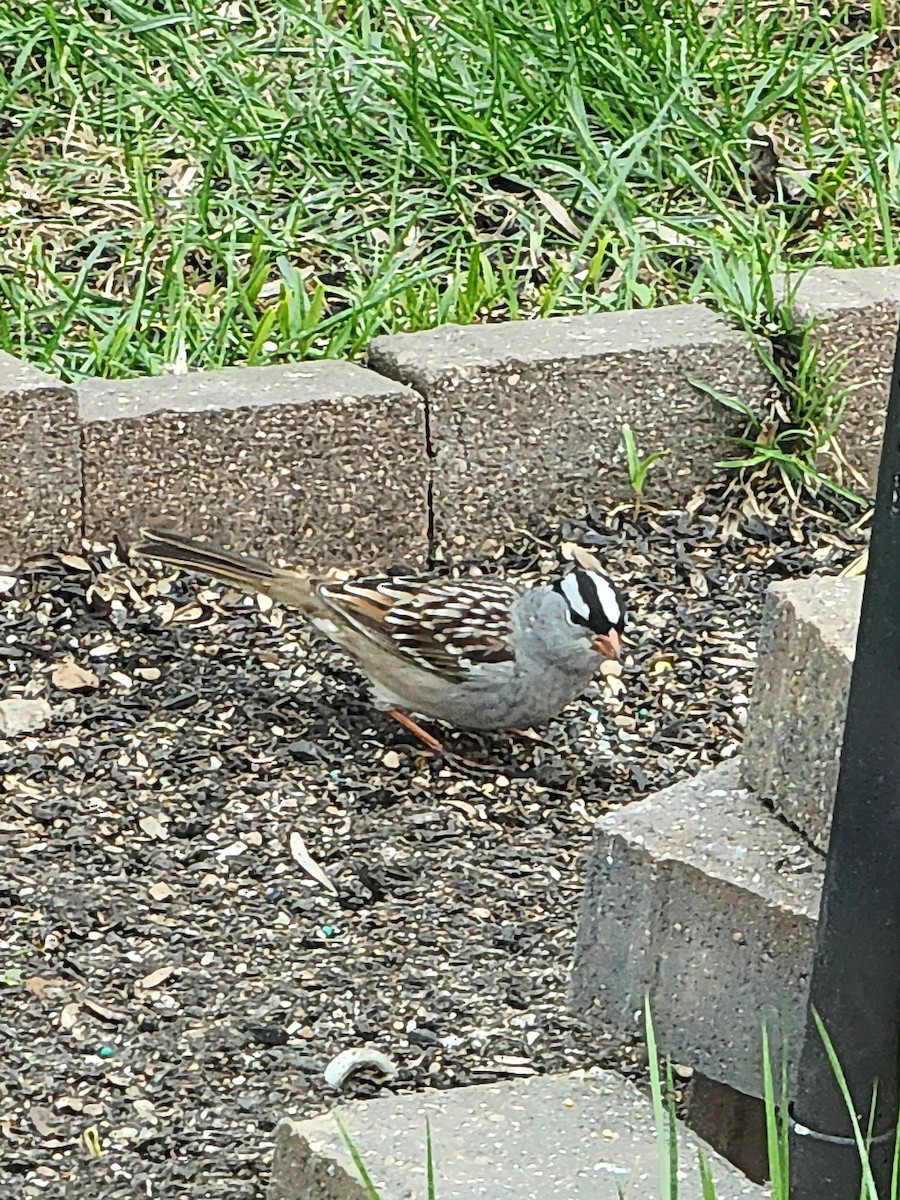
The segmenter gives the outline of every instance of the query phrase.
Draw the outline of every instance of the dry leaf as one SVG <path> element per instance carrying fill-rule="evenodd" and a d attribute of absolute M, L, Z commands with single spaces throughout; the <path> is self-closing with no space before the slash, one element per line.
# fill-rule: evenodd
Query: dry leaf
<path fill-rule="evenodd" d="M 307 850 L 302 836 L 296 831 L 290 834 L 290 850 L 293 858 L 308 874 L 334 895 L 338 895 L 337 889 L 325 871 L 312 859 Z"/>
<path fill-rule="evenodd" d="M 643 233 L 648 233 L 653 235 L 660 244 L 681 246 L 685 238 L 683 232 L 676 228 L 656 219 L 648 217 L 644 217 L 635 219 L 634 226 Z"/>
<path fill-rule="evenodd" d="M 157 987 L 167 980 L 176 970 L 175 965 L 168 965 L 156 969 L 138 981 L 135 986 L 143 990 L 151 990 Z"/>
<path fill-rule="evenodd" d="M 204 614 L 203 608 L 198 605 L 189 604 L 177 610 L 172 619 L 173 624 L 194 622 L 202 618 Z"/>
<path fill-rule="evenodd" d="M 91 569 L 90 564 L 82 557 L 78 555 L 66 554 L 57 554 L 58 561 L 73 570 L 85 573 L 90 573 Z"/>
<path fill-rule="evenodd" d="M 588 549 L 572 541 L 565 541 L 560 544 L 560 555 L 566 561 L 570 561 L 583 570 L 592 571 L 603 573 L 604 569 L 598 558 Z"/>
<path fill-rule="evenodd" d="M 92 690 L 99 687 L 99 679 L 94 672 L 77 664 L 73 660 L 68 660 L 55 666 L 51 674 L 51 681 L 54 687 L 66 691 Z"/>
<path fill-rule="evenodd" d="M 581 238 L 582 232 L 573 221 L 561 203 L 548 193 L 540 189 L 534 188 L 533 193 L 538 200 L 556 222 L 562 228 L 577 240 Z"/>
<path fill-rule="evenodd" d="M 706 502 L 707 497 L 704 491 L 698 489 L 685 505 L 685 510 L 689 515 L 693 515 L 701 509 Z"/>
<path fill-rule="evenodd" d="M 65 986 L 67 981 L 61 978 L 47 978 L 36 976 L 22 979 L 21 983 L 24 989 L 37 998 L 42 1000 L 46 998 L 46 994 L 48 989 Z"/>
<path fill-rule="evenodd" d="M 599 559 L 590 551 L 584 547 L 580 546 L 576 546 L 573 555 L 573 560 L 582 570 L 603 573 L 603 567 Z"/>
<path fill-rule="evenodd" d="M 453 797 L 446 800 L 449 805 L 466 815 L 469 819 L 473 820 L 478 818 L 478 812 L 475 806 L 468 802 L 457 797 Z"/>
<path fill-rule="evenodd" d="M 157 606 L 155 611 L 158 619 L 162 625 L 166 625 L 170 623 L 175 613 L 175 606 L 172 601 L 166 600 Z"/>
<path fill-rule="evenodd" d="M 283 283 L 279 280 L 270 280 L 263 284 L 257 294 L 257 302 L 275 300 L 280 298 Z"/>
<path fill-rule="evenodd" d="M 83 997 L 81 1003 L 86 1008 L 99 1019 L 114 1023 L 119 1023 L 127 1020 L 127 1014 L 119 1010 L 113 1009 L 97 1001 L 87 997 Z"/>
<path fill-rule="evenodd" d="M 840 577 L 849 578 L 855 578 L 866 574 L 868 563 L 868 549 L 865 549 L 860 555 L 849 564 L 839 573 Z"/>

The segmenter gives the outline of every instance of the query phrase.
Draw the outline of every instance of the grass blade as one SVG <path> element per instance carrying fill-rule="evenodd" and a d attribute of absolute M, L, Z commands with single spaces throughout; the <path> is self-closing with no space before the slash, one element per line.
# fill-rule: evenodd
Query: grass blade
<path fill-rule="evenodd" d="M 426 1118 L 426 1178 L 427 1200 L 436 1200 L 437 1195 L 435 1169 L 430 1122 Z"/>
<path fill-rule="evenodd" d="M 346 1147 L 356 1168 L 365 1189 L 368 1200 L 381 1200 L 379 1193 L 370 1176 L 361 1155 L 342 1122 L 335 1112 L 334 1118 Z"/>
<path fill-rule="evenodd" d="M 866 1138 L 862 1131 L 845 1076 L 830 1038 L 818 1013 L 813 1009 L 813 1016 L 827 1056 L 846 1107 L 860 1159 L 862 1172 L 863 1194 L 866 1200 L 878 1200 L 878 1192 L 868 1159 Z"/>
<path fill-rule="evenodd" d="M 647 1048 L 653 1115 L 656 1130 L 660 1178 L 660 1200 L 677 1200 L 677 1194 L 673 1190 L 673 1186 L 677 1187 L 673 1179 L 668 1141 L 670 1134 L 659 1063 L 654 1029 L 650 1007 L 649 997 L 646 997 L 644 1007 Z"/>

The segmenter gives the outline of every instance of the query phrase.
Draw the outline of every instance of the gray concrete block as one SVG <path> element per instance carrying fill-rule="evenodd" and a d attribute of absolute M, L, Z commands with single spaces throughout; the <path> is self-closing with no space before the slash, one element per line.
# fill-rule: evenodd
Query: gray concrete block
<path fill-rule="evenodd" d="M 75 390 L 31 366 L 0 351 L 0 562 L 12 565 L 28 554 L 78 548 L 81 530 L 81 478 L 79 430 Z"/>
<path fill-rule="evenodd" d="M 844 363 L 839 378 L 840 384 L 852 388 L 837 437 L 842 454 L 865 482 L 861 483 L 845 470 L 839 458 L 825 454 L 824 469 L 860 490 L 874 492 L 900 311 L 900 268 L 892 267 L 839 270 L 823 267 L 810 270 L 801 281 L 792 301 L 793 316 L 802 323 L 813 318 L 817 324 L 815 337 L 822 366 L 837 358 Z"/>
<path fill-rule="evenodd" d="M 343 565 L 384 567 L 395 562 L 418 563 L 427 550 L 427 459 L 421 398 L 407 388 L 348 362 L 330 360 L 288 365 L 119 381 L 89 381 L 78 388 L 84 445 L 85 524 L 88 536 L 103 540 L 118 531 L 130 537 L 141 523 L 162 522 L 267 556 L 280 556 L 309 568 Z"/>
<path fill-rule="evenodd" d="M 864 583 L 863 579 L 813 578 L 774 584 L 768 590 L 758 644 L 758 657 L 742 762 L 742 779 L 818 847 L 827 849 Z"/>
<path fill-rule="evenodd" d="M 642 1034 L 644 996 L 649 995 L 658 1043 L 664 1053 L 749 1096 L 763 1095 L 761 1029 L 765 1023 L 776 1064 L 784 1050 L 792 1067 L 804 1025 L 823 862 L 796 834 L 739 785 L 738 765 L 732 762 L 689 781 L 675 785 L 601 819 L 588 863 L 574 961 L 571 1007 L 582 1019 L 618 1036 Z"/>
<path fill-rule="evenodd" d="M 547 1076 L 512 1082 L 356 1102 L 337 1109 L 383 1200 L 425 1200 L 425 1120 L 430 1123 L 436 1170 L 436 1194 L 443 1200 L 617 1200 L 621 1197 L 648 1198 L 659 1194 L 659 1157 L 650 1101 L 627 1081 L 609 1072 L 590 1072 L 585 1076 Z M 305 1121 L 285 1120 L 279 1125 L 268 1200 L 364 1200 L 367 1196 L 331 1113 Z M 699 1146 L 710 1165 L 720 1200 L 760 1198 L 765 1194 L 696 1138 L 680 1130 L 679 1195 L 684 1200 L 699 1200 L 702 1195 L 697 1164 Z"/>
<path fill-rule="evenodd" d="M 631 424 L 641 455 L 668 449 L 672 453 L 649 472 L 646 496 L 679 503 L 714 473 L 714 463 L 734 450 L 726 436 L 741 424 L 735 414 L 692 386 L 695 378 L 757 407 L 771 384 L 747 338 L 703 307 L 686 305 L 650 310 L 465 327 L 449 326 L 412 334 L 377 338 L 370 348 L 369 365 L 418 389 L 428 401 L 433 470 L 434 522 L 438 545 L 476 550 L 486 541 L 517 527 L 554 522 L 609 498 L 632 499 L 621 434 L 623 424 Z"/>

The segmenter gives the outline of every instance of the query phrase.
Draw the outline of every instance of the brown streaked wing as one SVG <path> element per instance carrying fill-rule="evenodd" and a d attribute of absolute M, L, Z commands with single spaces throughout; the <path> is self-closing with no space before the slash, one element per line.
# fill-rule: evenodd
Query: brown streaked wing
<path fill-rule="evenodd" d="M 512 585 L 497 579 L 426 579 L 377 578 L 322 585 L 319 594 L 338 613 L 381 644 L 407 656 L 423 668 L 457 680 L 464 678 L 471 667 L 509 661 L 513 658 L 509 609 L 520 593 Z"/>

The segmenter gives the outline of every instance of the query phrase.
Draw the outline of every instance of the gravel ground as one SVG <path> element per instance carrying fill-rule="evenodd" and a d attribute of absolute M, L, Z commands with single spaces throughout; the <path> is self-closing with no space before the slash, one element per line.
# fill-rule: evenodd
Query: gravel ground
<path fill-rule="evenodd" d="M 1 581 L 0 655 L 5 661 L 4 697 L 44 698 L 53 709 L 45 729 L 0 741 L 5 801 L 0 812 L 0 1036 L 0 1168 L 18 1197 L 198 1197 L 257 1200 L 264 1194 L 273 1127 L 282 1115 L 310 1115 L 336 1102 L 322 1072 L 336 1052 L 370 1042 L 393 1057 L 400 1071 L 391 1083 L 356 1074 L 343 1094 L 366 1096 L 604 1064 L 639 1072 L 639 1055 L 581 1027 L 565 1014 L 565 997 L 585 850 L 597 815 L 733 754 L 742 740 L 763 589 L 773 579 L 839 570 L 860 552 L 863 535 L 823 512 L 773 516 L 735 492 L 691 505 L 694 514 L 614 511 L 561 532 L 594 547 L 626 589 L 632 610 L 629 650 L 621 677 L 607 676 L 536 742 L 449 734 L 448 744 L 484 764 L 483 771 L 421 756 L 403 731 L 368 707 L 359 676 L 340 654 L 310 635 L 294 616 L 233 592 L 128 565 L 109 547 L 32 563 L 18 579 Z M 534 574 L 554 569 L 559 559 L 551 542 L 529 538 L 500 556 L 496 570 Z M 332 895 L 291 854 L 295 833 L 337 888 Z"/>

